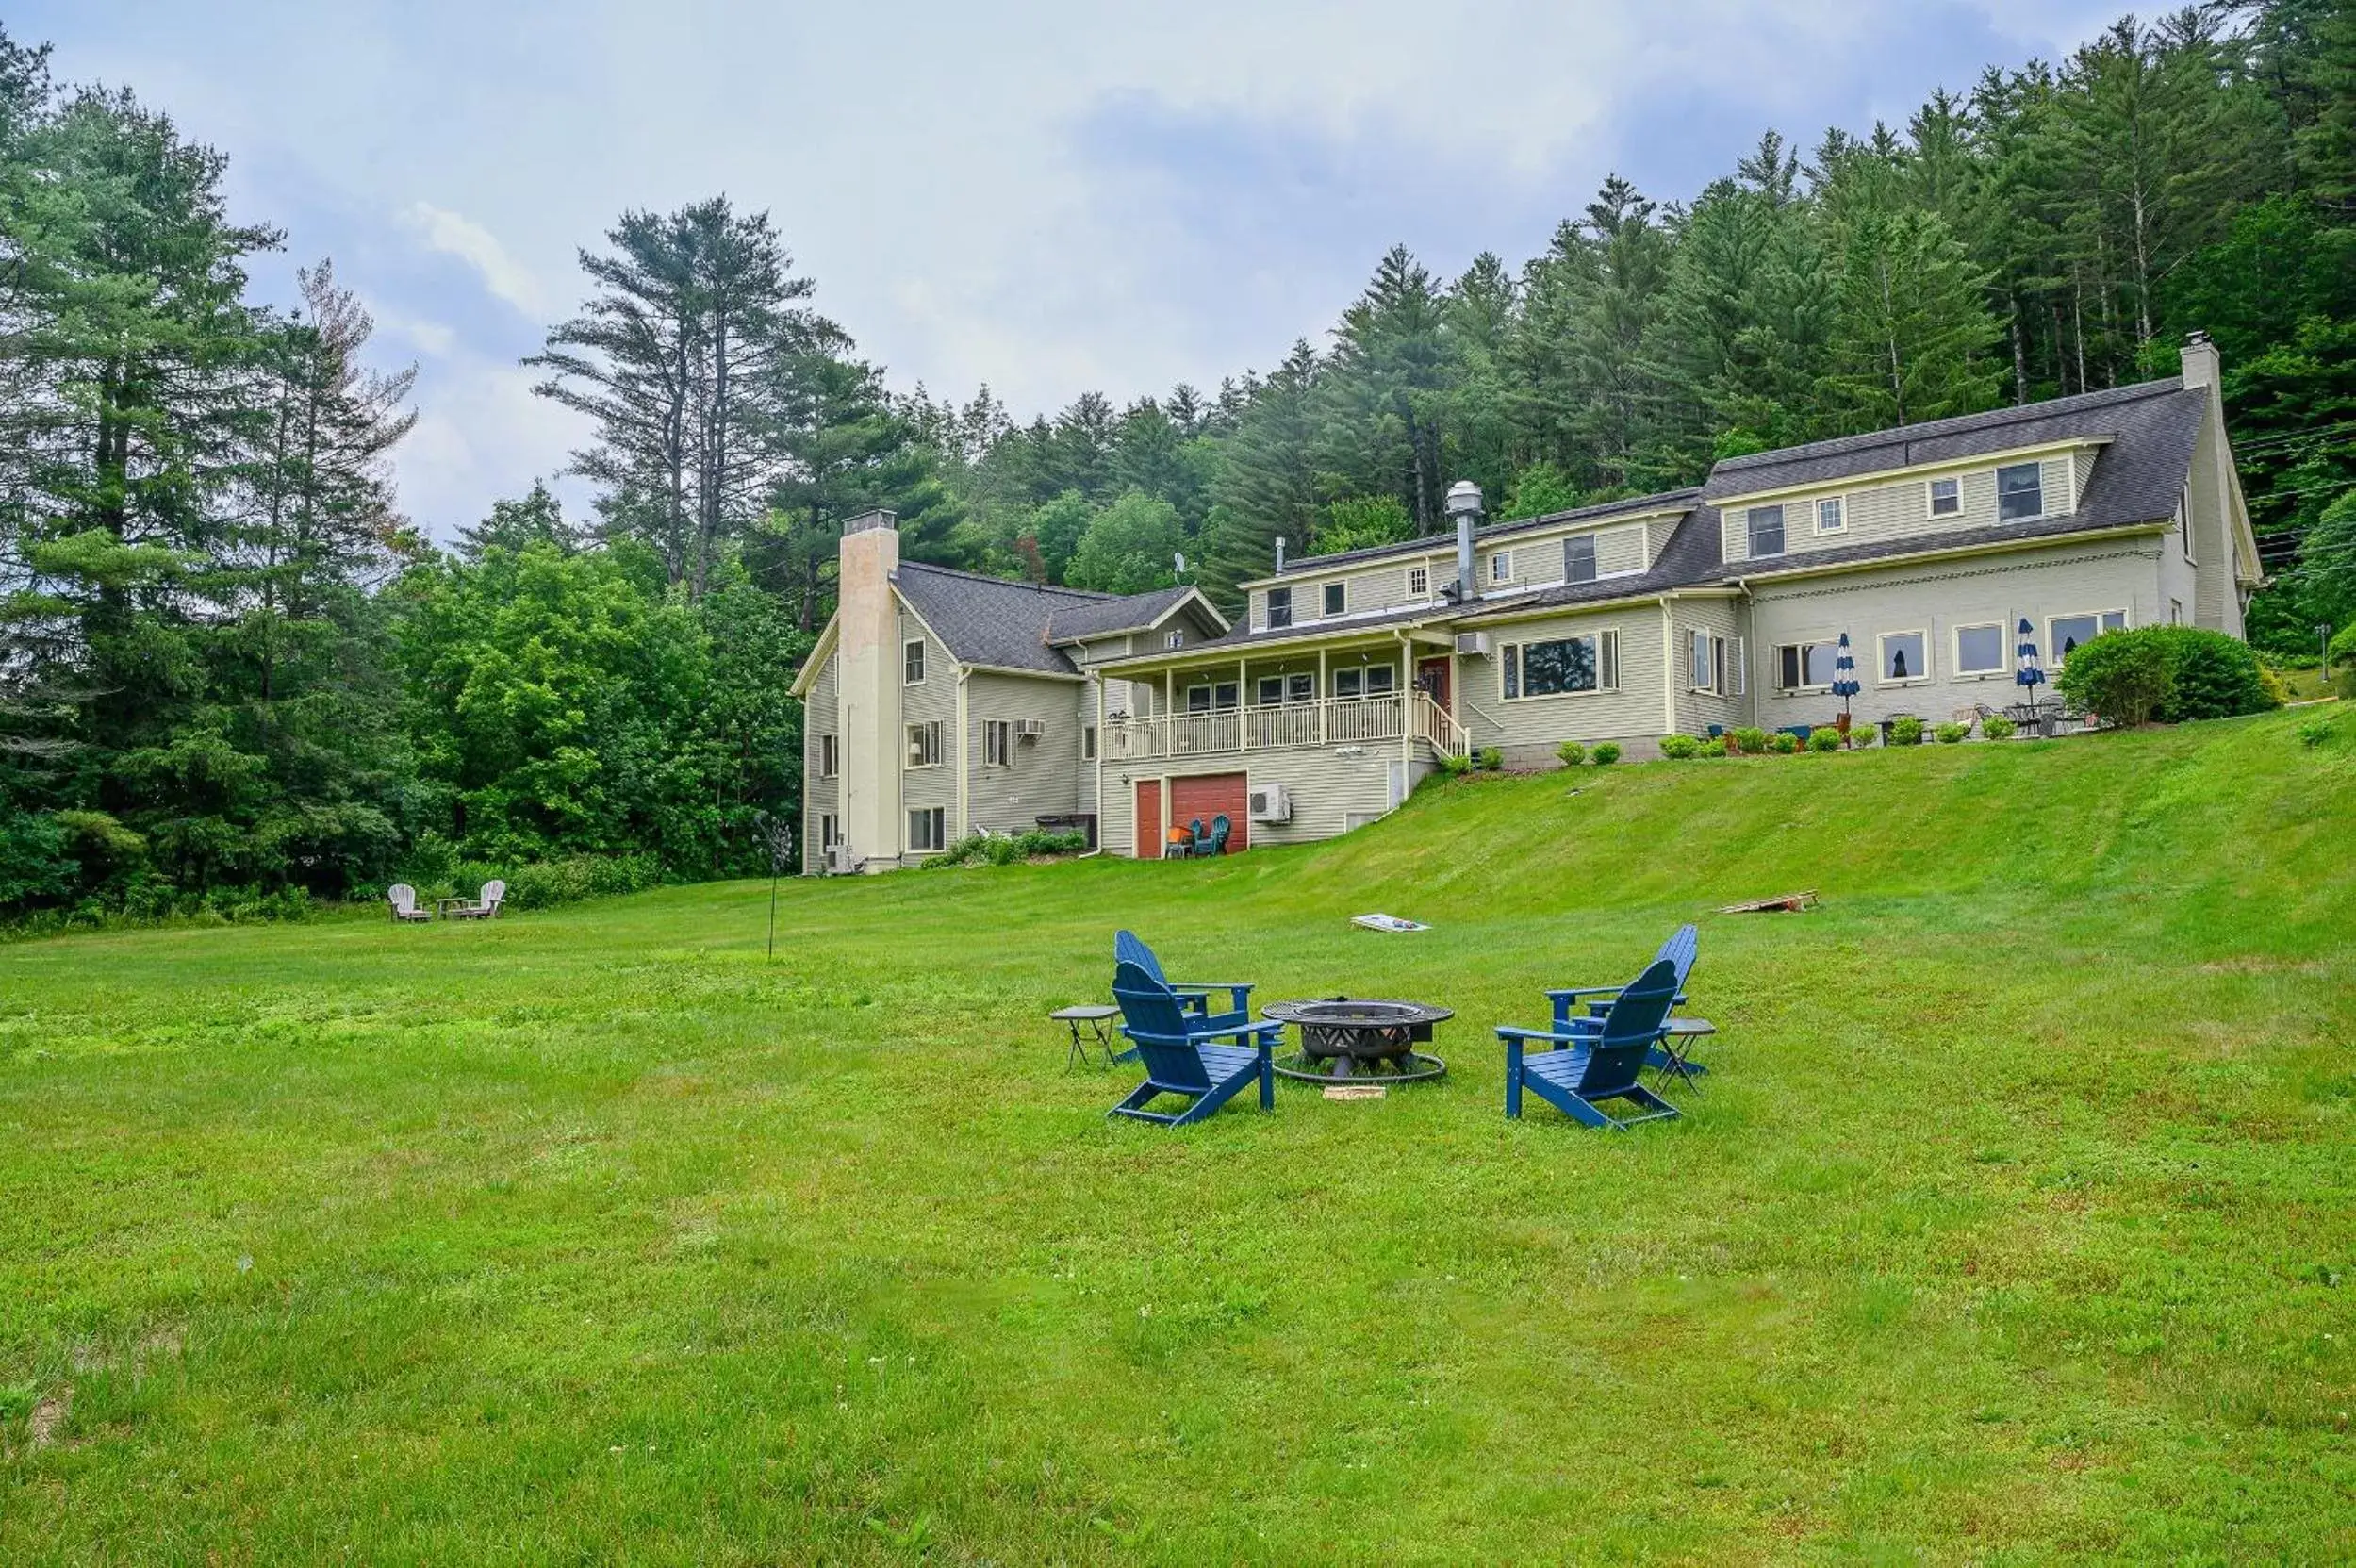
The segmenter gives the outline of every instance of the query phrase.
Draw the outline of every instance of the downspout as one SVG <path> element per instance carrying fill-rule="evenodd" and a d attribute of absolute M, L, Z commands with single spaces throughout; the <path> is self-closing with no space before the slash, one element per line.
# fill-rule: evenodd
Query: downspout
<path fill-rule="evenodd" d="M 1096 822 L 1092 835 L 1093 845 L 1080 858 L 1092 858 L 1104 852 L 1104 826 L 1107 815 L 1105 810 L 1103 753 L 1107 738 L 1104 722 L 1104 699 L 1102 678 L 1099 672 L 1091 670 L 1090 684 L 1094 693 L 1094 722 L 1096 736 L 1094 766 L 1096 786 L 1094 799 Z"/>
<path fill-rule="evenodd" d="M 958 752 L 956 790 L 958 830 L 957 838 L 961 841 L 970 834 L 969 801 L 969 723 L 968 669 L 963 664 L 959 665 L 955 693 L 955 715 Z"/>
<path fill-rule="evenodd" d="M 1755 671 L 1755 652 L 1750 640 L 1756 633 L 1755 602 L 1747 585 L 1747 578 L 1738 577 L 1733 583 L 1743 606 L 1742 637 L 1744 668 L 1742 674 L 1742 685 L 1749 710 L 1750 726 L 1759 728 L 1759 688 L 1751 679 Z"/>
<path fill-rule="evenodd" d="M 1677 660 L 1674 643 L 1674 628 L 1671 596 L 1663 595 L 1657 601 L 1660 608 L 1664 653 L 1664 736 L 1677 734 L 1675 695 Z"/>

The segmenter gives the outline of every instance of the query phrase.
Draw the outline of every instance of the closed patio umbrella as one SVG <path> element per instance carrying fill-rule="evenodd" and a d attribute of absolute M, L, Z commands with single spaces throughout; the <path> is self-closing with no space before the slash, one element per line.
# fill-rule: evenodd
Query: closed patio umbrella
<path fill-rule="evenodd" d="M 1850 700 L 1861 689 L 1856 677 L 1849 635 L 1844 631 L 1839 636 L 1834 668 L 1834 677 L 1830 690 L 1844 702 L 1838 726 L 1845 736 L 1851 726 Z"/>
<path fill-rule="evenodd" d="M 2028 692 L 2033 723 L 2036 711 L 2036 687 L 2045 682 L 2047 677 L 2040 665 L 2031 621 L 2023 617 L 2018 622 L 2018 642 L 2017 650 L 2016 683 Z"/>

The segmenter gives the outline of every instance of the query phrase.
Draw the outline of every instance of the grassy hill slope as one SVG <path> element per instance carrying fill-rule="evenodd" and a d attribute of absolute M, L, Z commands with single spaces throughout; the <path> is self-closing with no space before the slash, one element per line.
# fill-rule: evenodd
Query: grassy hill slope
<path fill-rule="evenodd" d="M 2356 1553 L 2348 1419 L 2356 1401 L 2356 712 L 2309 746 L 2299 715 L 2051 743 L 1627 767 L 1450 784 L 1343 841 L 1198 865 L 1080 864 L 786 885 L 765 962 L 766 885 L 684 888 L 481 926 L 325 925 L 78 937 L 0 951 L 0 1557 L 12 1560 L 708 1561 L 1301 1560 L 2329 1558 Z M 1260 995 L 1405 995 L 1451 1004 L 1443 1083 L 1352 1105 L 1296 1090 L 1176 1134 L 1101 1119 L 1134 1073 L 1067 1072 L 1046 1010 L 1103 993 L 1112 928 L 1140 929 L 1181 974 L 1257 980 Z M 1684 918 L 1704 927 L 1693 1008 L 1723 1030 L 1684 1120 L 1607 1138 L 1540 1109 L 1507 1124 L 1493 1023 L 1543 1021 L 1543 985 L 1623 979 Z M 1716 916 L 1717 904 L 1803 886 L 1825 899 L 1806 916 Z M 1434 922 L 1409 938 L 1347 927 L 1370 908 Z"/>

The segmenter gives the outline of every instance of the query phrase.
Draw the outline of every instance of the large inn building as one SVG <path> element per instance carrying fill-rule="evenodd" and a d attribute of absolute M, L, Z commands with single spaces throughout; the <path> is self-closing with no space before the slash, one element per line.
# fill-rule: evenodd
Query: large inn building
<path fill-rule="evenodd" d="M 1018 832 L 1045 821 L 1087 824 L 1111 854 L 1159 856 L 1169 825 L 1229 816 L 1232 849 L 1330 837 L 1391 811 L 1444 755 L 1497 747 L 1510 767 L 1550 765 L 1560 741 L 1615 741 L 1643 756 L 1667 734 L 1830 722 L 1833 646 L 1846 632 L 1857 655 L 1861 720 L 1907 714 L 1933 719 L 2013 700 L 2016 625 L 2030 620 L 2051 669 L 2085 640 L 2120 627 L 2183 623 L 2240 635 L 2260 566 L 2221 412 L 2217 352 L 2196 334 L 2176 378 L 1722 461 L 1702 487 L 1483 527 L 1469 485 L 1452 494 L 1456 534 L 1277 565 L 1233 624 L 1192 587 L 1119 598 L 900 562 L 893 517 L 878 512 L 848 524 L 841 547 L 838 609 L 795 685 L 806 706 L 805 868 L 872 871 L 914 865 L 972 831 Z"/>

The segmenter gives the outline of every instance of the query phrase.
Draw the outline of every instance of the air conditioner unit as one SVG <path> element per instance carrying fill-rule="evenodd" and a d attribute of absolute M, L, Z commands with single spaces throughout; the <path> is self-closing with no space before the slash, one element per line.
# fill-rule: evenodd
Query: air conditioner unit
<path fill-rule="evenodd" d="M 826 847 L 823 864 L 826 874 L 850 874 L 855 868 L 848 841 L 838 841 Z"/>
<path fill-rule="evenodd" d="M 1032 718 L 1014 720 L 1014 733 L 1017 738 L 1028 741 L 1035 741 L 1044 735 L 1046 729 L 1045 721 Z"/>
<path fill-rule="evenodd" d="M 1249 792 L 1248 814 L 1255 822 L 1288 822 L 1292 816 L 1292 801 L 1288 786 L 1279 784 L 1254 786 Z"/>
<path fill-rule="evenodd" d="M 1491 654 L 1491 647 L 1489 633 L 1475 631 L 1457 633 L 1455 639 L 1455 651 L 1458 656 L 1487 657 Z"/>

